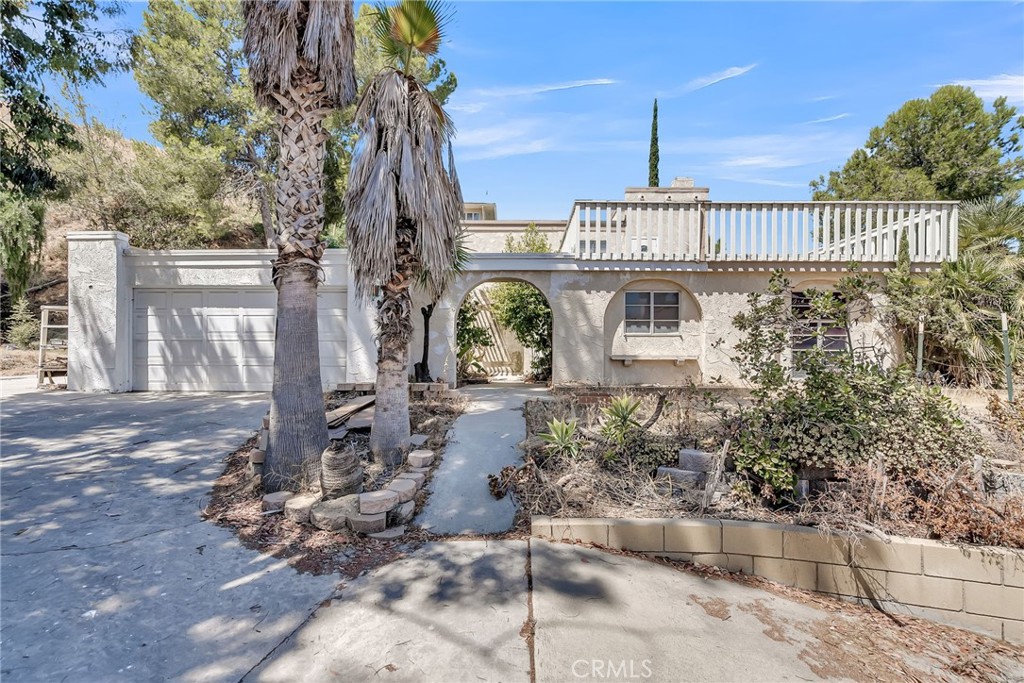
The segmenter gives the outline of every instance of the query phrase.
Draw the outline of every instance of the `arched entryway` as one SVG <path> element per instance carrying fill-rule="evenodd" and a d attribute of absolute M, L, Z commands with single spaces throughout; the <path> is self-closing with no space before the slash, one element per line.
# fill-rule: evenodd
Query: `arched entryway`
<path fill-rule="evenodd" d="M 547 298 L 540 288 L 523 278 L 494 278 L 475 285 L 463 295 L 456 310 L 454 332 L 456 360 L 456 376 L 459 383 L 468 383 L 522 381 L 545 382 L 550 381 L 552 366 L 552 310 Z"/>

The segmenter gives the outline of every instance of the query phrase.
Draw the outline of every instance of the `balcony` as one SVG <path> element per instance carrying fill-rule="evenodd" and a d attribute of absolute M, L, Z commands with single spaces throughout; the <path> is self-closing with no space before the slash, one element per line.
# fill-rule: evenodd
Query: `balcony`
<path fill-rule="evenodd" d="M 577 201 L 561 246 L 562 253 L 571 253 L 579 260 L 626 261 L 764 262 L 896 263 L 901 239 L 907 239 L 912 264 L 933 264 L 957 259 L 958 202 L 687 202 Z"/>

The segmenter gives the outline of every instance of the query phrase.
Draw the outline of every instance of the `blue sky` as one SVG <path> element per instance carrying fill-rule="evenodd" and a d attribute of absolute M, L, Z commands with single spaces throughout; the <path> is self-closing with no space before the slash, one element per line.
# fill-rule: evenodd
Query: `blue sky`
<path fill-rule="evenodd" d="M 460 83 L 448 106 L 459 129 L 456 160 L 466 200 L 497 202 L 499 218 L 568 218 L 573 199 L 618 199 L 626 186 L 646 185 L 651 106 L 658 96 L 662 185 L 676 176 L 688 176 L 711 188 L 712 200 L 809 199 L 808 181 L 838 166 L 866 140 L 869 130 L 908 99 L 927 96 L 940 84 L 959 82 L 971 85 L 988 101 L 1001 94 L 1024 109 L 1024 3 L 893 3 L 485 2 L 457 2 L 442 54 Z M 146 104 L 129 73 L 109 80 L 106 88 L 87 93 L 99 117 L 132 137 L 148 140 Z M 119 24 L 137 28 L 145 5 L 129 4 Z"/>

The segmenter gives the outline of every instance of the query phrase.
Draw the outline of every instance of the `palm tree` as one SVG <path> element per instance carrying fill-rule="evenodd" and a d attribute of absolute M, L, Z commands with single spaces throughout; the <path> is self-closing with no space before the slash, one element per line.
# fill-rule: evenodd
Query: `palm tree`
<path fill-rule="evenodd" d="M 276 112 L 279 129 L 280 149 L 275 193 L 278 231 L 275 241 L 278 253 L 273 266 L 273 279 L 278 292 L 270 436 L 264 465 L 263 486 L 270 492 L 316 480 L 320 455 L 328 442 L 320 375 L 316 290 L 321 273 L 320 262 L 325 246 L 321 238 L 324 220 L 323 171 L 326 137 L 324 120 L 333 109 L 344 107 L 355 100 L 353 13 L 352 0 L 243 0 L 244 37 L 243 46 L 249 61 L 249 74 L 257 101 Z"/>
<path fill-rule="evenodd" d="M 357 295 L 365 302 L 376 302 L 378 352 L 375 417 L 369 444 L 376 460 L 391 465 L 402 461 L 410 435 L 407 367 L 413 326 L 410 287 L 420 281 L 431 301 L 443 292 L 456 257 L 456 240 L 461 217 L 462 199 L 452 151 L 453 124 L 441 105 L 410 69 L 414 54 L 430 57 L 438 52 L 447 15 L 442 5 L 436 1 L 403 0 L 393 7 L 378 6 L 374 29 L 383 52 L 393 65 L 380 70 L 367 86 L 357 106 L 355 122 L 361 136 L 355 150 L 345 201 L 351 273 Z"/>
<path fill-rule="evenodd" d="M 962 206 L 959 227 L 960 254 L 955 262 L 945 263 L 938 269 L 917 277 L 911 276 L 905 262 L 890 278 L 890 299 L 893 303 L 897 325 L 910 345 L 915 344 L 918 315 L 925 317 L 924 353 L 926 367 L 956 384 L 989 386 L 1003 381 L 1003 354 L 1000 319 L 1004 311 L 1013 322 L 1010 337 L 1012 358 L 1016 365 L 1020 358 L 1018 351 L 1024 342 L 1024 328 L 1019 324 L 1024 318 L 1024 263 L 1019 252 L 1024 232 L 1024 208 L 1018 203 L 1016 194 L 967 202 Z"/>

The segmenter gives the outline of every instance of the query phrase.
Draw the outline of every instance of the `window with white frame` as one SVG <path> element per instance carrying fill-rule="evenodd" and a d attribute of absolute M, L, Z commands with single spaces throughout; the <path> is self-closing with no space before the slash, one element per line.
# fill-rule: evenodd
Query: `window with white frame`
<path fill-rule="evenodd" d="M 827 318 L 815 317 L 817 313 L 812 310 L 812 298 L 809 293 L 801 291 L 792 293 L 791 305 L 793 314 L 800 323 L 798 329 L 792 334 L 792 349 L 794 357 L 818 347 L 828 354 L 839 354 L 848 351 L 848 335 L 846 326 L 840 326 L 839 321 Z"/>
<path fill-rule="evenodd" d="M 680 331 L 680 293 L 676 291 L 630 291 L 625 293 L 625 334 L 674 334 Z"/>
<path fill-rule="evenodd" d="M 589 240 L 589 245 L 586 240 L 580 240 L 579 243 L 580 253 L 586 254 L 603 253 L 607 252 L 607 240 Z"/>
<path fill-rule="evenodd" d="M 464 213 L 464 220 L 477 221 L 482 220 L 482 216 L 481 212 L 472 211 Z"/>

